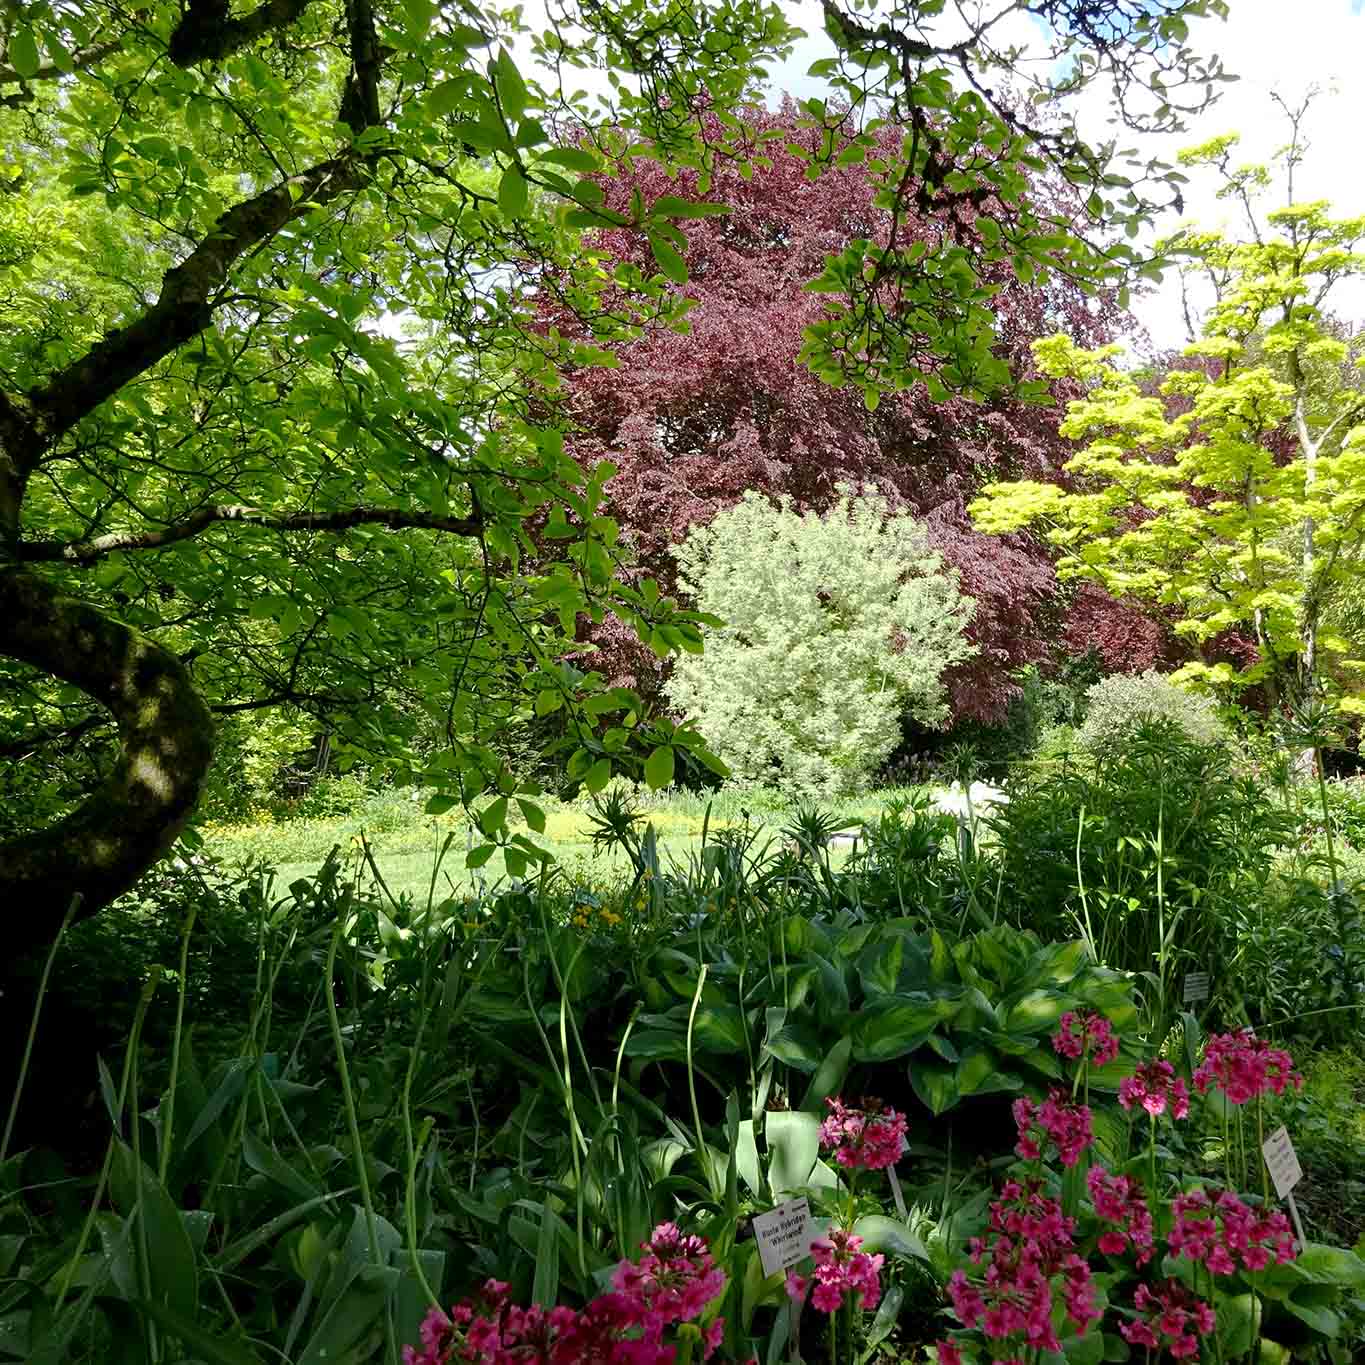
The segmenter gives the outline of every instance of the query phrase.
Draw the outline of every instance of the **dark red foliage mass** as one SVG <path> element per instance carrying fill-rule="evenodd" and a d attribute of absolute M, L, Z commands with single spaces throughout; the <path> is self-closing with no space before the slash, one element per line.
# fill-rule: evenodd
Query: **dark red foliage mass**
<path fill-rule="evenodd" d="M 834 167 L 813 181 L 787 143 L 814 149 L 816 134 L 799 127 L 799 113 L 789 104 L 780 112 L 755 111 L 749 118 L 754 135 L 781 134 L 763 147 L 773 164 L 745 179 L 736 167 L 722 164 L 704 197 L 686 177 L 670 178 L 653 162 L 636 161 L 627 174 L 603 184 L 609 206 L 626 212 L 636 187 L 647 203 L 664 194 L 713 199 L 733 206 L 729 215 L 684 222 L 689 296 L 697 300 L 689 336 L 659 327 L 617 350 L 620 367 L 580 369 L 568 379 L 574 451 L 588 466 L 609 458 L 620 470 L 608 485 L 612 514 L 645 572 L 671 591 L 675 574 L 668 548 L 751 489 L 792 496 L 800 506 L 823 510 L 841 482 L 872 485 L 924 518 L 935 544 L 979 605 L 972 633 L 980 653 L 949 678 L 955 714 L 992 721 L 1016 692 L 1010 672 L 1045 657 L 1057 641 L 1057 587 L 1048 552 L 1032 537 L 988 537 L 973 531 L 964 508 L 978 488 L 992 478 L 1054 478 L 1069 452 L 1056 430 L 1061 409 L 1003 400 L 985 406 L 962 399 L 934 404 L 921 389 L 886 399 L 870 414 L 859 391 L 828 388 L 798 360 L 804 326 L 822 316 L 823 297 L 802 289 L 854 237 L 885 240 L 890 214 L 874 205 L 879 177 L 863 165 Z M 1025 286 L 1004 265 L 996 277 L 999 344 L 1019 378 L 1036 377 L 1028 344 L 1037 337 L 1066 329 L 1084 345 L 1102 344 L 1124 328 L 1127 315 L 1063 282 Z M 650 692 L 659 684 L 659 661 L 622 628 L 608 624 L 593 636 L 601 651 L 592 666 Z M 643 233 L 623 229 L 601 233 L 593 248 L 651 273 L 657 270 Z M 946 225 L 932 218 L 910 222 L 911 236 L 937 242 Z M 546 322 L 573 329 L 547 307 Z"/>
<path fill-rule="evenodd" d="M 1159 622 L 1130 605 L 1115 599 L 1100 586 L 1089 582 L 1080 584 L 1065 613 L 1061 640 L 1068 654 L 1081 658 L 1093 649 L 1105 673 L 1138 673 L 1164 666 L 1172 666 L 1178 653 L 1168 633 Z"/>

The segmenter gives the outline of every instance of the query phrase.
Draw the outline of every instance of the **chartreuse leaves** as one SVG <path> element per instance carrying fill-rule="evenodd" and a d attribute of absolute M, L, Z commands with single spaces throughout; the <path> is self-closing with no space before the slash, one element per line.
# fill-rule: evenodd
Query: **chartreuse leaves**
<path fill-rule="evenodd" d="M 20 25 L 15 27 L 10 35 L 6 55 L 15 72 L 21 77 L 30 78 L 37 74 L 40 64 L 38 46 L 33 30 L 28 25 Z"/>
<path fill-rule="evenodd" d="M 506 168 L 499 182 L 498 201 L 500 209 L 508 218 L 519 218 L 525 216 L 529 207 L 529 185 L 524 173 L 519 164 L 513 163 Z"/>
<path fill-rule="evenodd" d="M 673 283 L 681 285 L 687 282 L 687 267 L 682 255 L 659 234 L 651 231 L 648 236 L 651 251 L 661 270 Z"/>
<path fill-rule="evenodd" d="M 511 56 L 504 47 L 492 64 L 492 77 L 504 117 L 512 124 L 520 122 L 526 110 L 529 97 L 527 87 Z"/>

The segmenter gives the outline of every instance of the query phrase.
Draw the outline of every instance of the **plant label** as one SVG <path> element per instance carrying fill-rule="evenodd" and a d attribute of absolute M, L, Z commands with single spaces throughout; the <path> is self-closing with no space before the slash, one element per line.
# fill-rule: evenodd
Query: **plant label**
<path fill-rule="evenodd" d="M 765 1277 L 789 1270 L 808 1255 L 811 1241 L 811 1220 L 808 1200 L 804 1196 L 781 1203 L 770 1211 L 753 1217 L 752 1224 L 759 1250 L 762 1269 Z"/>
<path fill-rule="evenodd" d="M 1210 977 L 1208 972 L 1192 972 L 1187 974 L 1184 980 L 1183 995 L 1183 1003 L 1188 1004 L 1200 1003 L 1209 999 L 1210 993 Z"/>
<path fill-rule="evenodd" d="M 1301 1179 L 1303 1172 L 1286 1128 L 1282 1125 L 1266 1139 L 1263 1145 L 1264 1159 L 1279 1198 L 1286 1198 Z"/>

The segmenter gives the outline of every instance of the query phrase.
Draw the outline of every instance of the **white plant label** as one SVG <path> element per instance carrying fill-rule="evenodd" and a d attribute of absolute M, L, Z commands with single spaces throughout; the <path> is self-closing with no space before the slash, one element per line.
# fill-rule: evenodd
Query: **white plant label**
<path fill-rule="evenodd" d="M 808 1255 L 811 1241 L 811 1220 L 808 1199 L 803 1196 L 780 1204 L 764 1214 L 756 1215 L 751 1222 L 758 1245 L 762 1269 L 765 1277 L 789 1270 Z"/>
<path fill-rule="evenodd" d="M 1208 1000 L 1210 995 L 1210 977 L 1208 972 L 1192 972 L 1187 974 L 1184 981 L 1183 996 L 1183 1003 L 1188 1004 L 1198 1003 Z"/>
<path fill-rule="evenodd" d="M 1263 1145 L 1263 1155 L 1278 1197 L 1282 1199 L 1286 1198 L 1301 1179 L 1303 1172 L 1286 1128 L 1282 1125 L 1266 1139 Z"/>

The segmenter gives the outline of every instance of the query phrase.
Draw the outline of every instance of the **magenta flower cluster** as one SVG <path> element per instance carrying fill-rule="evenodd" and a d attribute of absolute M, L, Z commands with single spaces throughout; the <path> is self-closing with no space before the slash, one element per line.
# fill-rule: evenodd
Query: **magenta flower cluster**
<path fill-rule="evenodd" d="M 1288 1084 L 1302 1089 L 1303 1077 L 1294 1070 L 1290 1053 L 1257 1038 L 1249 1028 L 1230 1033 L 1211 1035 L 1206 1046 L 1204 1061 L 1194 1074 L 1194 1084 L 1202 1095 L 1214 1088 L 1222 1092 L 1230 1103 L 1239 1105 L 1269 1093 L 1282 1094 Z"/>
<path fill-rule="evenodd" d="M 1297 1253 L 1289 1220 L 1279 1211 L 1254 1210 L 1230 1191 L 1223 1191 L 1214 1199 L 1201 1189 L 1177 1197 L 1172 1204 L 1174 1222 L 1168 1239 L 1171 1252 L 1204 1264 L 1213 1274 L 1233 1274 L 1239 1262 L 1249 1272 L 1264 1269 L 1272 1259 L 1281 1264 L 1294 1259 Z"/>
<path fill-rule="evenodd" d="M 968 1328 L 978 1325 L 989 1340 L 1008 1343 L 1006 1348 L 1017 1354 L 1026 1349 L 1056 1351 L 1062 1349 L 1052 1323 L 1054 1286 L 1059 1284 L 1067 1316 L 1080 1333 L 1101 1316 L 1096 1307 L 1089 1266 L 1073 1247 L 1074 1220 L 1064 1216 L 1059 1202 L 1042 1194 L 1037 1185 L 1008 1181 L 990 1210 L 991 1241 L 973 1237 L 970 1244 L 971 1260 L 985 1271 L 970 1278 L 963 1269 L 953 1274 L 947 1289 L 958 1317 Z M 941 1361 L 953 1359 L 951 1342 L 939 1346 Z"/>
<path fill-rule="evenodd" d="M 829 1113 L 820 1126 L 819 1139 L 822 1146 L 832 1150 L 836 1162 L 846 1168 L 876 1170 L 891 1167 L 899 1160 L 905 1149 L 908 1124 L 905 1116 L 890 1108 L 883 1109 L 876 1100 L 864 1099 L 862 1108 L 848 1107 L 840 1098 L 826 1098 Z"/>
<path fill-rule="evenodd" d="M 1129 1344 L 1160 1351 L 1163 1345 L 1176 1360 L 1199 1356 L 1197 1335 L 1210 1335 L 1217 1324 L 1211 1305 L 1197 1299 L 1177 1281 L 1169 1280 L 1156 1291 L 1144 1283 L 1139 1285 L 1134 1299 L 1138 1316 L 1120 1325 L 1120 1332 Z"/>
<path fill-rule="evenodd" d="M 1159 1059 L 1138 1065 L 1134 1075 L 1123 1080 L 1119 1088 L 1119 1102 L 1126 1111 L 1138 1106 L 1155 1118 L 1169 1111 L 1173 1119 L 1181 1120 L 1187 1117 L 1189 1110 L 1189 1091 L 1183 1079 L 1176 1076 L 1174 1069 L 1170 1063 Z"/>
<path fill-rule="evenodd" d="M 621 1261 L 613 1275 L 612 1289 L 578 1310 L 562 1306 L 522 1308 L 509 1302 L 509 1285 L 495 1280 L 486 1281 L 478 1301 L 464 1300 L 447 1314 L 433 1307 L 420 1328 L 420 1348 L 403 1347 L 403 1365 L 588 1365 L 672 1365 L 677 1350 L 662 1339 L 667 1326 L 695 1320 L 724 1290 L 727 1276 L 716 1265 L 703 1238 L 684 1234 L 674 1225 L 666 1222 L 656 1227 L 638 1262 Z M 723 1336 L 724 1319 L 716 1319 L 703 1334 L 703 1359 L 713 1354 Z"/>
<path fill-rule="evenodd" d="M 1101 1232 L 1098 1241 L 1099 1250 L 1110 1255 L 1119 1255 L 1131 1248 L 1135 1254 L 1137 1266 L 1142 1266 L 1152 1259 L 1154 1242 L 1152 1217 L 1140 1184 L 1130 1176 L 1112 1174 L 1096 1164 L 1087 1173 L 1087 1182 L 1095 1212 L 1102 1222 L 1108 1224 Z"/>
<path fill-rule="evenodd" d="M 971 1239 L 970 1259 L 985 1272 L 956 1271 L 947 1287 L 955 1312 L 966 1328 L 979 1328 L 991 1344 L 996 1365 L 1020 1365 L 1035 1352 L 1061 1350 L 1053 1320 L 1055 1290 L 1059 1285 L 1067 1316 L 1080 1335 L 1099 1317 L 1089 1267 L 1073 1246 L 1074 1223 L 1037 1183 L 1011 1181 L 991 1208 L 992 1242 Z M 1198 1188 L 1171 1201 L 1172 1222 L 1166 1241 L 1170 1254 L 1203 1264 L 1212 1276 L 1255 1271 L 1298 1254 L 1288 1219 L 1281 1212 L 1249 1206 L 1229 1190 L 1212 1195 Z M 1199 1338 L 1215 1331 L 1216 1311 L 1176 1281 L 1140 1285 L 1119 1329 L 1127 1343 L 1183 1361 L 1199 1357 Z M 1245 1031 L 1212 1037 L 1194 1081 L 1201 1094 L 1216 1086 L 1235 1104 L 1303 1084 L 1288 1054 Z M 1085 1179 L 1100 1228 L 1095 1247 L 1110 1256 L 1132 1253 L 1139 1268 L 1151 1263 L 1156 1253 L 1153 1212 L 1139 1180 L 1093 1165 Z M 1012 1106 L 1019 1137 L 1014 1151 L 1025 1160 L 1041 1160 L 1048 1140 L 1054 1143 L 1063 1166 L 1074 1167 L 1093 1142 L 1091 1110 L 1054 1089 L 1043 1103 L 1021 1097 Z M 1140 1065 L 1119 1087 L 1122 1107 L 1182 1121 L 1189 1115 L 1191 1092 L 1169 1062 L 1158 1059 Z M 1120 1044 L 1108 1020 L 1096 1014 L 1067 1012 L 1052 1040 L 1056 1052 L 1085 1066 L 1113 1061 Z M 937 1345 L 939 1365 L 962 1365 L 962 1347 L 951 1339 Z"/>
<path fill-rule="evenodd" d="M 1017 1129 L 1016 1155 L 1029 1160 L 1041 1160 L 1044 1141 L 1050 1138 L 1056 1146 L 1062 1164 L 1069 1168 L 1076 1165 L 1084 1151 L 1093 1144 L 1092 1114 L 1088 1106 L 1075 1103 L 1054 1087 L 1041 1105 L 1025 1097 L 1015 1100 L 1011 1108 Z"/>
<path fill-rule="evenodd" d="M 1073 1060 L 1086 1060 L 1102 1066 L 1116 1059 L 1119 1051 L 1119 1040 L 1107 1018 L 1096 1013 L 1067 1011 L 1059 1018 L 1059 1029 L 1052 1039 L 1054 1049 L 1058 1054 Z"/>
<path fill-rule="evenodd" d="M 880 1272 L 884 1262 L 884 1256 L 861 1251 L 862 1238 L 842 1228 L 831 1228 L 828 1237 L 816 1239 L 810 1248 L 815 1264 L 811 1276 L 802 1276 L 794 1272 L 788 1275 L 787 1290 L 790 1297 L 798 1302 L 803 1299 L 810 1284 L 815 1283 L 810 1299 L 814 1307 L 827 1314 L 835 1314 L 846 1302 L 866 1310 L 875 1309 L 881 1297 Z"/>

